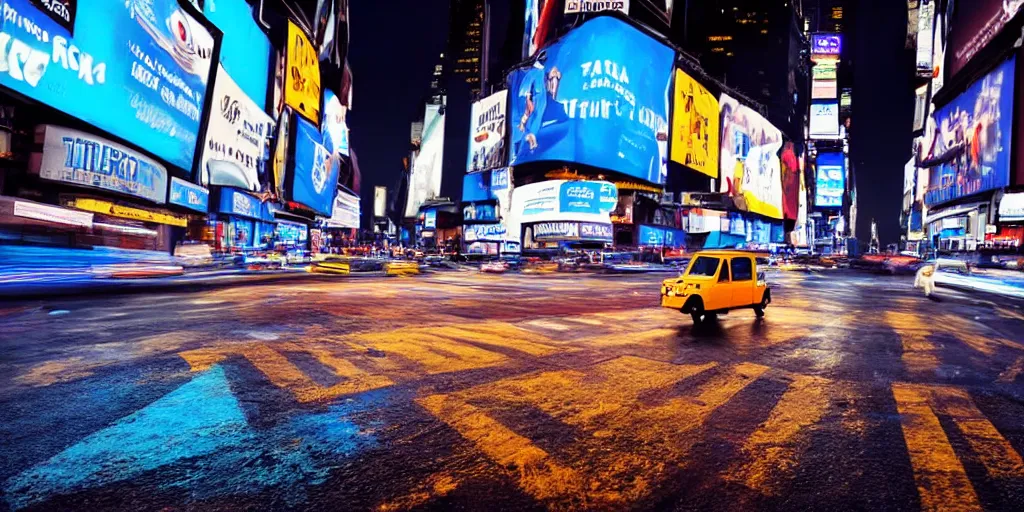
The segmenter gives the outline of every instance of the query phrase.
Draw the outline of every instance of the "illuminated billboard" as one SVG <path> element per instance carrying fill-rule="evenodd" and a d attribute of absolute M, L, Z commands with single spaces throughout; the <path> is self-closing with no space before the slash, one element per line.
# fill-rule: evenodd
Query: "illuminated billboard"
<path fill-rule="evenodd" d="M 810 117 L 809 130 L 810 138 L 815 139 L 839 139 L 839 105 L 835 100 L 829 101 L 812 102 L 810 109 Z"/>
<path fill-rule="evenodd" d="M 819 63 L 812 68 L 812 80 L 837 80 L 837 66 L 833 63 Z"/>
<path fill-rule="evenodd" d="M 340 157 L 329 152 L 323 144 L 321 133 L 317 127 L 300 116 L 295 118 L 295 128 L 292 133 L 292 159 L 288 162 L 292 179 L 289 191 L 292 201 L 304 205 L 320 215 L 328 216 L 332 214 L 340 169 Z"/>
<path fill-rule="evenodd" d="M 216 42 L 203 16 L 195 17 L 176 0 L 136 0 L 92 2 L 75 12 L 75 35 L 39 8 L 42 4 L 28 0 L 6 0 L 3 4 L 3 64 L 0 68 L 0 85 L 97 127 L 145 150 L 184 170 L 192 171 L 200 125 L 207 106 L 205 100 Z"/>
<path fill-rule="evenodd" d="M 565 5 L 564 14 L 571 14 L 590 13 L 604 11 L 618 11 L 628 15 L 630 4 L 630 0 L 565 0 Z"/>
<path fill-rule="evenodd" d="M 839 56 L 841 52 L 842 42 L 842 35 L 834 33 L 818 33 L 812 34 L 811 43 L 811 52 L 813 56 Z"/>
<path fill-rule="evenodd" d="M 304 31 L 297 25 L 289 19 L 287 27 L 287 40 L 286 61 L 287 71 L 285 75 L 284 96 L 285 104 L 291 107 L 309 120 L 315 123 L 320 123 L 321 95 L 320 70 L 317 52 Z"/>
<path fill-rule="evenodd" d="M 1015 58 L 1010 58 L 973 84 L 955 99 L 935 112 L 935 120 L 940 134 L 932 142 L 927 159 L 942 162 L 930 168 L 929 187 L 925 196 L 925 204 L 932 205 L 974 194 L 1007 186 L 1009 181 L 1012 130 Z"/>
<path fill-rule="evenodd" d="M 836 80 L 812 80 L 812 90 L 811 99 L 828 99 L 835 100 L 838 96 L 838 89 Z"/>
<path fill-rule="evenodd" d="M 948 50 L 952 52 L 949 59 L 949 71 L 946 76 L 951 77 L 955 75 L 982 49 L 995 38 L 1007 23 L 1024 5 L 1021 0 L 972 0 L 968 2 L 960 1 L 949 35 Z"/>
<path fill-rule="evenodd" d="M 515 165 L 538 161 L 557 161 L 583 164 L 614 171 L 656 184 L 663 184 L 667 155 L 669 87 L 674 58 L 673 50 L 625 22 L 613 17 L 601 16 L 587 21 L 545 50 L 545 59 L 527 68 L 518 69 L 509 74 L 512 128 L 509 164 Z"/>
<path fill-rule="evenodd" d="M 800 163 L 795 151 L 795 147 L 793 142 L 788 141 L 784 144 L 780 160 L 782 173 L 783 191 L 783 215 L 785 219 L 797 220 L 799 208 Z"/>
<path fill-rule="evenodd" d="M 916 64 L 918 76 L 929 78 L 933 76 L 933 32 L 935 25 L 935 2 L 938 0 L 921 0 L 919 11 L 918 26 L 916 27 L 917 33 Z"/>
<path fill-rule="evenodd" d="M 782 133 L 760 114 L 726 94 L 722 94 L 719 101 L 721 108 L 721 124 L 720 191 L 729 195 L 739 209 L 777 219 L 783 218 L 782 205 L 783 197 L 780 159 L 778 155 L 783 144 Z"/>
<path fill-rule="evenodd" d="M 473 103 L 471 110 L 469 150 L 467 156 L 467 172 L 471 172 L 503 166 L 507 157 L 505 142 L 506 128 L 506 115 L 508 91 L 504 90 L 493 94 L 479 101 Z"/>
<path fill-rule="evenodd" d="M 374 189 L 374 217 L 384 217 L 386 214 L 386 203 L 387 189 L 383 186 L 376 186 Z"/>
<path fill-rule="evenodd" d="M 426 200 L 437 197 L 440 193 L 444 146 L 445 116 L 440 112 L 442 105 L 426 105 L 422 137 L 419 150 L 414 157 L 409 178 L 408 195 L 405 212 L 405 217 L 412 217 L 416 215 L 420 207 Z"/>
<path fill-rule="evenodd" d="M 817 155 L 815 205 L 816 207 L 839 208 L 843 206 L 843 198 L 845 191 L 845 155 L 840 152 L 824 152 Z"/>
<path fill-rule="evenodd" d="M 674 104 L 672 115 L 672 131 L 671 156 L 672 160 L 713 178 L 718 178 L 720 121 L 719 116 L 719 104 L 717 98 L 698 82 L 680 69 L 675 69 Z"/>
<path fill-rule="evenodd" d="M 564 17 L 563 8 L 565 0 L 525 0 L 524 33 L 522 55 L 524 59 L 532 56 L 541 48 L 556 37 L 556 32 Z"/>

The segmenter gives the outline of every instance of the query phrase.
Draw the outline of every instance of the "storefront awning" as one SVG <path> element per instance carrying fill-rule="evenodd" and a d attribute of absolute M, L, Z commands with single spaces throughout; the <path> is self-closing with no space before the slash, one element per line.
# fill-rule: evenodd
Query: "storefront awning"
<path fill-rule="evenodd" d="M 929 214 L 925 217 L 924 224 L 926 225 L 944 218 L 968 215 L 972 211 L 976 210 L 981 206 L 987 204 L 987 202 L 983 203 L 972 203 L 934 211 L 929 211 Z"/>

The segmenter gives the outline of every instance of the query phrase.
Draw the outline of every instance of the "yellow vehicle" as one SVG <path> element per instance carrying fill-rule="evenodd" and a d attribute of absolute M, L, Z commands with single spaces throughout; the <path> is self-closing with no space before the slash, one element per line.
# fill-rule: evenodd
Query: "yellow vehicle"
<path fill-rule="evenodd" d="M 691 315 L 695 323 L 713 319 L 734 309 L 752 308 L 759 319 L 764 316 L 765 308 L 771 303 L 771 293 L 765 281 L 763 272 L 758 272 L 756 257 L 749 253 L 737 251 L 702 251 L 694 255 L 685 273 L 681 277 L 663 280 L 661 291 L 661 305 Z"/>

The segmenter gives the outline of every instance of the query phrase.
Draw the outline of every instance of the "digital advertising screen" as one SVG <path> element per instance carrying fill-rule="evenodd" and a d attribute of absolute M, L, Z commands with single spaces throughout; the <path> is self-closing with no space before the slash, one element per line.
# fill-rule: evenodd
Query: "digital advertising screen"
<path fill-rule="evenodd" d="M 308 207 L 320 215 L 329 216 L 332 212 L 340 167 L 340 159 L 330 154 L 321 142 L 320 132 L 315 125 L 300 117 L 296 117 L 294 128 L 294 151 L 291 163 L 292 173 L 291 196 L 292 200 Z"/>
<path fill-rule="evenodd" d="M 574 14 L 589 13 L 605 11 L 618 11 L 624 14 L 629 14 L 630 4 L 630 0 L 564 0 L 565 4 L 564 14 Z"/>
<path fill-rule="evenodd" d="M 946 76 L 953 77 L 982 49 L 997 36 L 1010 19 L 1024 6 L 1024 2 L 1017 0 L 960 0 L 951 27 L 947 49 L 951 54 L 949 60 L 949 71 Z"/>
<path fill-rule="evenodd" d="M 335 198 L 331 216 L 325 222 L 328 227 L 345 229 L 360 228 L 360 198 L 353 194 L 343 191 L 338 191 Z"/>
<path fill-rule="evenodd" d="M 530 67 L 515 70 L 509 75 L 512 127 L 509 165 L 515 165 L 538 161 L 557 161 L 583 164 L 614 171 L 655 184 L 663 184 L 667 154 L 669 88 L 675 51 L 625 22 L 613 17 L 599 16 L 588 21 L 545 49 L 545 58 Z"/>
<path fill-rule="evenodd" d="M 811 53 L 815 56 L 840 56 L 842 45 L 842 35 L 834 33 L 817 33 L 812 35 L 811 40 Z"/>
<path fill-rule="evenodd" d="M 563 6 L 566 0 L 525 0 L 524 33 L 522 55 L 524 59 L 531 57 L 540 49 L 557 36 L 557 31 L 563 20 L 564 10 Z"/>
<path fill-rule="evenodd" d="M 28 0 L 6 0 L 3 6 L 2 32 L 5 37 L 4 48 L 13 53 L 4 57 L 6 64 L 0 72 L 0 85 L 71 115 L 144 149 L 176 166 L 189 171 L 193 168 L 200 124 L 206 108 L 205 99 L 216 42 L 211 32 L 175 0 L 138 0 L 91 2 L 87 8 L 76 9 L 73 38 L 65 23 L 58 23 Z"/>
<path fill-rule="evenodd" d="M 720 98 L 721 114 L 720 191 L 729 195 L 740 209 L 777 219 L 782 219 L 783 193 L 779 152 L 783 145 L 782 133 L 759 113 L 743 105 L 727 94 L 722 94 Z"/>
<path fill-rule="evenodd" d="M 259 191 L 261 184 L 260 173 L 264 166 L 264 158 L 273 123 L 269 115 L 239 87 L 223 66 L 218 66 L 211 107 L 208 111 L 209 117 L 204 143 L 201 147 L 199 175 L 201 184 L 207 185 L 230 186 L 252 191 Z"/>
<path fill-rule="evenodd" d="M 815 206 L 841 208 L 843 204 L 843 198 L 845 191 L 845 155 L 840 152 L 829 152 L 827 153 L 819 153 L 817 157 L 816 183 Z"/>
<path fill-rule="evenodd" d="M 935 121 L 939 134 L 933 142 L 931 156 L 945 162 L 930 169 L 929 187 L 925 196 L 925 204 L 932 205 L 974 194 L 1007 186 L 1009 182 L 1012 130 L 1015 58 L 1010 58 L 973 84 L 955 99 L 935 112 Z"/>
<path fill-rule="evenodd" d="M 932 62 L 933 56 L 933 34 L 935 19 L 935 3 L 939 0 L 921 0 L 919 10 L 917 32 L 916 65 L 919 77 L 931 77 L 933 72 Z"/>
<path fill-rule="evenodd" d="M 304 31 L 293 22 L 289 20 L 287 28 L 286 71 L 285 75 L 284 94 L 285 104 L 291 107 L 307 119 L 316 123 L 320 123 L 321 90 L 319 60 L 317 52 Z"/>
<path fill-rule="evenodd" d="M 344 156 L 349 156 L 349 130 L 347 126 L 347 108 L 343 106 L 335 93 L 329 89 L 324 89 L 323 94 L 324 104 L 321 131 L 325 147 L 332 153 L 338 153 Z"/>
<path fill-rule="evenodd" d="M 780 159 L 782 172 L 783 190 L 783 218 L 793 220 L 797 219 L 799 213 L 800 175 L 800 163 L 795 151 L 795 146 L 792 142 L 788 141 L 784 143 Z"/>
<path fill-rule="evenodd" d="M 813 101 L 810 107 L 809 131 L 811 139 L 835 139 L 839 138 L 839 106 L 837 101 L 833 100 L 829 101 Z"/>
<path fill-rule="evenodd" d="M 386 214 L 386 203 L 387 189 L 383 186 L 376 186 L 374 189 L 374 217 L 384 217 Z"/>
<path fill-rule="evenodd" d="M 428 199 L 436 197 L 440 194 L 444 147 L 445 116 L 440 113 L 441 105 L 427 105 L 425 110 L 424 127 L 419 151 L 415 154 L 409 179 L 409 190 L 405 213 L 405 217 L 411 217 L 416 215 L 421 205 Z"/>
<path fill-rule="evenodd" d="M 674 103 L 672 115 L 672 127 L 671 160 L 713 178 L 718 178 L 720 145 L 719 140 L 720 130 L 719 107 L 718 99 L 696 80 L 680 69 L 676 69 L 674 84 Z"/>
<path fill-rule="evenodd" d="M 473 172 L 503 166 L 507 158 L 505 142 L 507 129 L 506 118 L 508 90 L 504 90 L 495 93 L 479 101 L 473 103 L 471 110 L 469 148 L 467 158 L 467 172 Z"/>
<path fill-rule="evenodd" d="M 263 110 L 266 106 L 271 52 L 270 40 L 253 18 L 253 9 L 246 0 L 206 0 L 203 4 L 203 14 L 223 32 L 220 56 L 220 63 L 242 91 Z"/>

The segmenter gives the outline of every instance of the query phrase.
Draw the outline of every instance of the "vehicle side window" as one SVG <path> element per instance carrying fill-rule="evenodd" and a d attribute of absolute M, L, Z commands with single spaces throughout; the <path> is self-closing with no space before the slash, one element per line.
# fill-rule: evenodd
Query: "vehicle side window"
<path fill-rule="evenodd" d="M 721 271 L 718 282 L 729 282 L 730 278 L 729 260 L 723 260 Z"/>
<path fill-rule="evenodd" d="M 753 266 L 749 258 L 736 258 L 731 260 L 731 267 L 732 279 L 735 281 L 749 281 L 753 279 Z"/>

